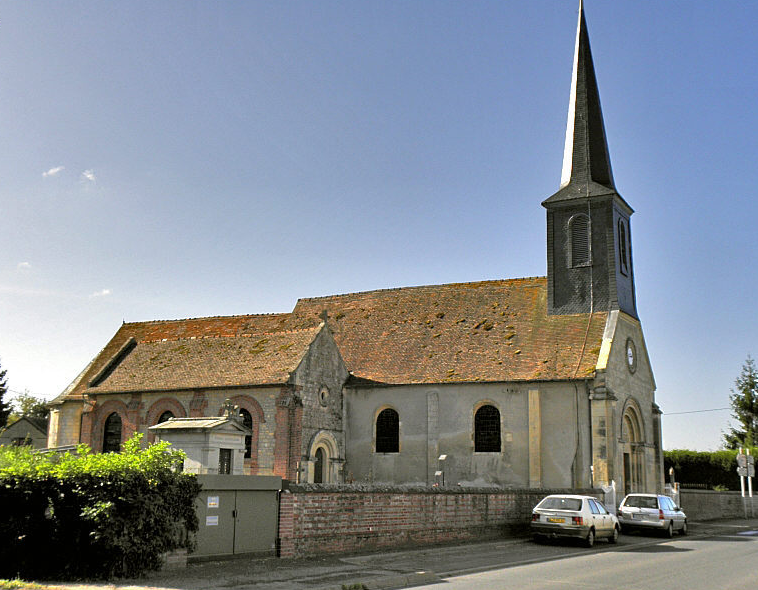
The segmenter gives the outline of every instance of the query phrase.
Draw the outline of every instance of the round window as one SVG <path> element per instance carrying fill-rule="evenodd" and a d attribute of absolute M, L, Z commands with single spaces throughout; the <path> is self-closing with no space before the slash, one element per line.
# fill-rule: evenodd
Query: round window
<path fill-rule="evenodd" d="M 632 339 L 628 338 L 626 342 L 626 354 L 627 366 L 630 372 L 633 373 L 636 371 L 637 365 L 637 353 L 635 345 Z"/>
<path fill-rule="evenodd" d="M 320 391 L 318 395 L 319 399 L 319 402 L 321 406 L 326 406 L 328 405 L 329 395 L 329 390 L 325 387 L 323 387 Z"/>

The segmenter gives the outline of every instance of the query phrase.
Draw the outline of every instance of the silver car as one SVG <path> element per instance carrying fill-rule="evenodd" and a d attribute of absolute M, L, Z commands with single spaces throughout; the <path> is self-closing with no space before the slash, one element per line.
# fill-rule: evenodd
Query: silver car
<path fill-rule="evenodd" d="M 639 493 L 634 493 L 626 496 L 620 505 L 617 514 L 624 533 L 631 530 L 650 530 L 659 531 L 670 538 L 676 530 L 682 535 L 687 534 L 688 527 L 686 515 L 669 496 L 662 495 Z"/>
<path fill-rule="evenodd" d="M 556 538 L 560 537 L 581 539 L 588 548 L 593 546 L 596 538 L 607 538 L 610 543 L 616 543 L 620 532 L 620 528 L 616 516 L 608 512 L 600 501 L 591 496 L 571 495 L 551 495 L 544 498 L 533 510 L 530 528 L 535 541 L 540 541 L 546 538 Z"/>

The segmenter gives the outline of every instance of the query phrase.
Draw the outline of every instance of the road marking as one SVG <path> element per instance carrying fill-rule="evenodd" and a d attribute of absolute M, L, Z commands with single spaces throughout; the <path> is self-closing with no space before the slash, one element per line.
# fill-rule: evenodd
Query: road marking
<path fill-rule="evenodd" d="M 750 531 L 744 531 L 737 533 L 738 535 L 749 536 L 758 536 L 758 530 L 752 530 Z"/>

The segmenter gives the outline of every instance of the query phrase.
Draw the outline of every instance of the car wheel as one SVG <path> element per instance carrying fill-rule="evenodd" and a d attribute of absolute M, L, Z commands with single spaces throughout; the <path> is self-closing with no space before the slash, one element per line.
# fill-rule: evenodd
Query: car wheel
<path fill-rule="evenodd" d="M 585 545 L 590 548 L 593 547 L 595 540 L 595 533 L 594 529 L 590 529 L 585 540 Z"/>
<path fill-rule="evenodd" d="M 680 530 L 680 535 L 685 536 L 683 535 L 687 535 L 688 531 L 688 525 L 686 519 L 683 523 L 682 527 Z"/>
<path fill-rule="evenodd" d="M 608 538 L 609 543 L 614 544 L 618 543 L 619 533 L 619 529 L 618 527 L 614 527 L 612 535 Z"/>
<path fill-rule="evenodd" d="M 667 527 L 663 535 L 667 538 L 672 538 L 673 536 L 673 523 L 669 522 Z"/>

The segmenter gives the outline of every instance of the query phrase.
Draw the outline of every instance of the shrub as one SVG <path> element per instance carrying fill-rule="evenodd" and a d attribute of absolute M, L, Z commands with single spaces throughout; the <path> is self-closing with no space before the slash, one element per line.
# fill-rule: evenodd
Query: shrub
<path fill-rule="evenodd" d="M 0 577 L 38 579 L 110 578 L 116 576 L 137 576 L 160 567 L 162 553 L 189 546 L 198 525 L 194 504 L 200 488 L 195 476 L 178 472 L 177 466 L 185 457 L 181 451 L 173 450 L 164 442 L 140 448 L 141 433 L 125 443 L 122 453 L 95 454 L 83 444 L 72 454 L 35 453 L 25 447 L 0 447 L 0 548 Z"/>

